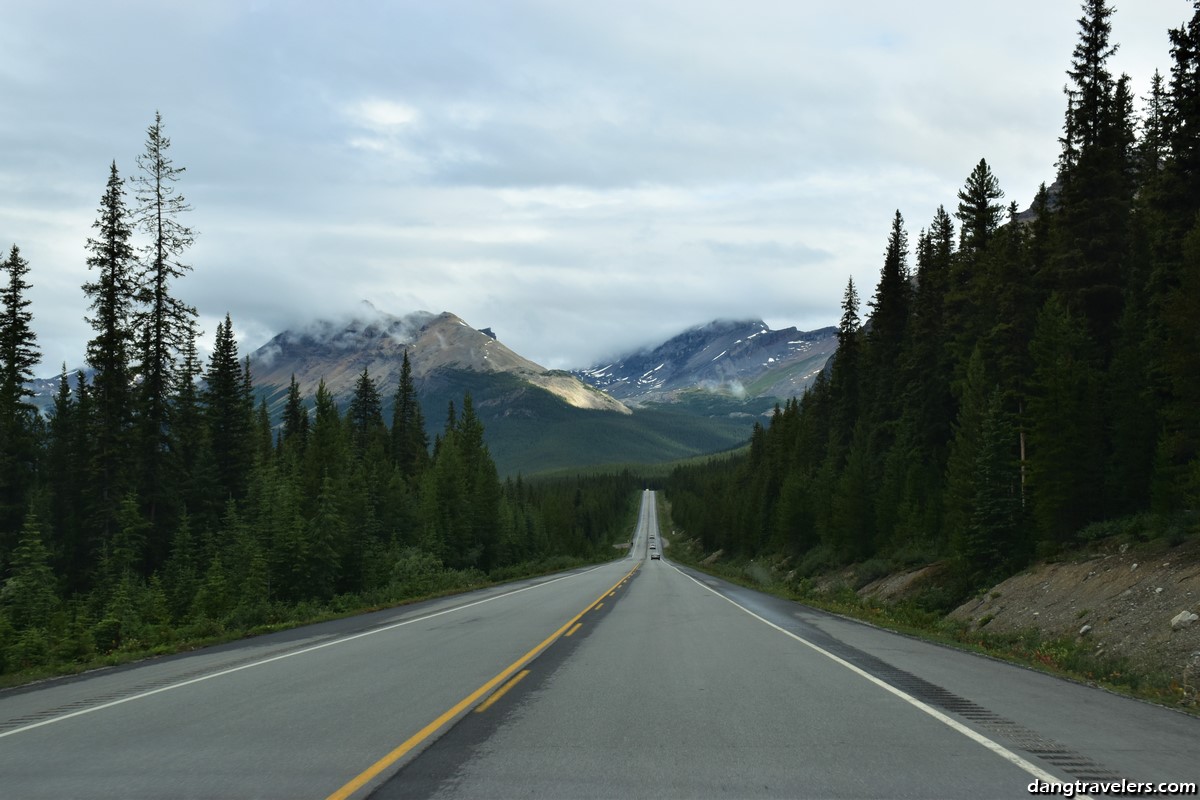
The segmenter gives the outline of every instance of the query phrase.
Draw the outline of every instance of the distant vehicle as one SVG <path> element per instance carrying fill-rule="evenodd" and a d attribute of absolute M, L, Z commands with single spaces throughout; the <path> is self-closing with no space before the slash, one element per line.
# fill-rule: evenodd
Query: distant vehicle
<path fill-rule="evenodd" d="M 652 552 L 650 556 L 651 560 L 661 560 L 661 555 L 657 552 Z"/>

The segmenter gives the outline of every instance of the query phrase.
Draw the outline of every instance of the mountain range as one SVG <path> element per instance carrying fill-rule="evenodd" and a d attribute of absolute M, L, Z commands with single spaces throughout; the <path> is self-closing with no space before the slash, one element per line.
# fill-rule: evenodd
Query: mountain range
<path fill-rule="evenodd" d="M 767 398 L 774 400 L 800 395 L 815 378 L 837 346 L 836 328 L 830 327 L 804 333 L 793 328 L 772 330 L 761 320 L 718 320 L 691 328 L 655 347 L 641 350 L 575 373 L 581 379 L 632 406 L 678 401 L 689 392 L 703 390 L 740 399 Z"/>
<path fill-rule="evenodd" d="M 382 311 L 364 300 L 357 314 L 344 321 L 315 320 L 299 330 L 280 333 L 250 355 L 255 385 L 287 387 L 294 375 L 302 394 L 312 397 L 321 379 L 336 398 L 348 397 L 365 367 L 378 386 L 393 389 L 398 384 L 403 354 L 407 349 L 413 374 L 418 386 L 438 383 L 441 373 L 462 371 L 495 376 L 510 376 L 531 387 L 545 391 L 573 408 L 629 414 L 630 409 L 614 397 L 577 380 L 571 373 L 547 369 L 515 353 L 497 339 L 490 329 L 477 330 L 450 312 L 435 314 L 419 311 L 400 318 Z"/>
<path fill-rule="evenodd" d="M 501 474 L 510 475 L 617 464 L 656 463 L 739 447 L 747 441 L 753 425 L 778 403 L 803 391 L 831 355 L 837 340 L 835 328 L 804 332 L 791 328 L 772 332 L 761 320 L 715 321 L 689 329 L 663 343 L 575 371 L 549 370 L 509 349 L 490 328 L 476 329 L 454 314 L 419 311 L 402 316 L 391 315 L 364 301 L 351 315 L 336 319 L 316 319 L 280 333 L 249 355 L 255 390 L 277 420 L 293 376 L 310 404 L 321 380 L 342 406 L 347 405 L 364 368 L 374 380 L 383 399 L 385 420 L 389 420 L 403 356 L 407 350 L 431 438 L 443 429 L 449 404 L 460 407 L 466 393 L 484 424 L 488 446 Z M 60 378 L 54 377 L 31 382 L 35 405 L 49 409 Z"/>

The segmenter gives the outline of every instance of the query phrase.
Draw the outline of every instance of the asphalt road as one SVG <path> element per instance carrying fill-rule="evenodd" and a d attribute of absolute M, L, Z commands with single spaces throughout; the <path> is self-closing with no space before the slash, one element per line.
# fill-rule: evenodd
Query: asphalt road
<path fill-rule="evenodd" d="M 630 557 L 597 567 L 353 618 L 0 694 L 0 798 L 89 798 L 750 797 L 1029 797 L 1028 783 L 1042 780 L 1200 781 L 1200 720 L 1008 665 L 846 621 L 679 568 L 669 560 L 648 560 L 648 539 L 657 532 L 652 494 L 646 493 Z"/>

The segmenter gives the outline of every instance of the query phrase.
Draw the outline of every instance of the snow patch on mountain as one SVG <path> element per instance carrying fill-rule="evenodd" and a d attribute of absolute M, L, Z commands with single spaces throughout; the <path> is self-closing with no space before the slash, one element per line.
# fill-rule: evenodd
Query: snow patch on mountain
<path fill-rule="evenodd" d="M 800 394 L 815 378 L 836 346 L 836 329 L 829 328 L 804 333 L 794 328 L 772 331 L 762 320 L 716 320 L 685 331 L 656 347 L 644 349 L 575 373 L 583 380 L 628 404 L 671 402 L 683 391 L 698 389 L 740 398 L 785 398 Z"/>

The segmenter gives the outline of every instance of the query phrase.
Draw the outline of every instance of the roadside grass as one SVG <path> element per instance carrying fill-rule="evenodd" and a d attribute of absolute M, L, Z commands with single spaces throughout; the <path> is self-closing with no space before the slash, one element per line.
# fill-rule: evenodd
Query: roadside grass
<path fill-rule="evenodd" d="M 0 675 L 0 689 L 7 689 L 53 678 L 75 675 L 167 655 L 179 654 L 262 635 L 398 607 L 605 562 L 620 555 L 591 560 L 557 555 L 537 562 L 512 566 L 486 574 L 477 571 L 445 572 L 413 592 L 381 590 L 369 593 L 337 596 L 325 604 L 301 603 L 294 606 L 274 605 L 264 613 L 269 622 L 253 625 L 241 625 L 206 620 L 179 627 L 152 632 L 155 642 L 136 641 L 107 652 L 84 652 Z"/>
<path fill-rule="evenodd" d="M 821 588 L 813 578 L 796 578 L 763 561 L 713 557 L 700 551 L 696 541 L 676 535 L 669 553 L 671 558 L 692 568 L 739 585 L 919 639 L 983 655 L 1112 692 L 1200 715 L 1200 675 L 1185 673 L 1181 676 L 1138 671 L 1125 659 L 1104 654 L 1097 655 L 1088 641 L 1073 637 L 1050 637 L 1033 628 L 1015 633 L 991 633 L 945 618 L 947 599 L 957 593 L 951 588 L 933 585 L 915 599 L 894 603 L 861 597 L 849 583 L 833 581 L 831 588 Z M 669 504 L 659 496 L 660 527 L 670 529 Z M 888 569 L 897 571 L 908 565 L 895 564 Z M 870 567 L 868 573 L 878 572 L 878 564 Z"/>
<path fill-rule="evenodd" d="M 52 645 L 39 629 L 6 647 L 11 662 L 23 657 L 29 665 L 0 673 L 0 690 L 58 677 L 68 676 L 167 655 L 179 654 L 257 636 L 393 608 L 615 560 L 625 555 L 626 549 L 599 548 L 594 559 L 557 555 L 483 572 L 476 570 L 451 570 L 432 565 L 419 553 L 409 553 L 393 565 L 394 582 L 373 591 L 335 596 L 326 603 L 308 602 L 289 604 L 274 602 L 250 609 L 237 609 L 221 621 L 205 619 L 177 626 L 145 624 L 135 636 L 112 648 L 99 647 L 90 632 L 81 628 L 77 637 L 67 636 Z M 632 532 L 637 524 L 640 506 L 640 492 L 631 493 L 618 530 Z"/>

